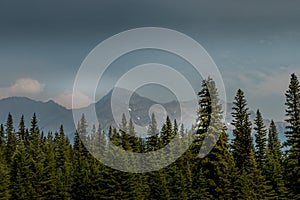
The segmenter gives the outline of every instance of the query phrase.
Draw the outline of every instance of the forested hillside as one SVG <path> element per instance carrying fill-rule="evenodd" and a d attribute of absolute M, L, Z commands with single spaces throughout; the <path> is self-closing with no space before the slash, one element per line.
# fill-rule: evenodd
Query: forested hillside
<path fill-rule="evenodd" d="M 157 123 L 153 114 L 149 128 L 147 141 L 132 136 L 135 132 L 131 119 L 123 118 L 120 131 L 114 127 L 104 130 L 99 127 L 90 127 L 92 131 L 87 131 L 87 124 L 84 115 L 78 125 L 72 145 L 69 140 L 62 125 L 59 131 L 46 133 L 40 131 L 36 114 L 31 119 L 31 127 L 25 127 L 24 116 L 18 122 L 14 122 L 12 115 L 8 114 L 7 120 L 0 128 L 0 199 L 139 199 L 286 199 L 300 199 L 300 85 L 296 75 L 292 74 L 286 94 L 286 133 L 287 140 L 284 144 L 280 144 L 276 125 L 272 120 L 270 124 L 264 124 L 263 115 L 257 108 L 254 124 L 249 119 L 250 115 L 245 95 L 242 90 L 238 90 L 234 99 L 232 116 L 233 140 L 229 143 L 225 125 L 222 119 L 222 107 L 219 101 L 217 89 L 213 80 L 209 78 L 203 82 L 199 94 L 199 105 L 197 125 L 190 130 L 186 130 L 183 125 L 178 126 L 176 120 L 172 122 L 168 116 L 161 130 L 157 130 Z M 169 143 L 172 139 L 176 140 L 178 150 L 184 145 L 181 139 L 187 134 L 193 134 L 193 141 L 188 150 L 175 162 L 168 166 L 157 171 L 144 173 L 129 173 L 116 170 L 106 166 L 91 155 L 84 144 L 90 144 L 97 152 L 97 148 L 107 148 L 107 145 L 101 146 L 101 140 L 109 141 L 125 150 L 140 153 L 154 151 L 160 149 Z M 199 151 L 201 147 L 208 147 L 216 142 L 210 153 L 203 157 Z M 132 164 L 128 157 L 128 168 Z M 283 147 L 288 150 L 282 152 Z"/>

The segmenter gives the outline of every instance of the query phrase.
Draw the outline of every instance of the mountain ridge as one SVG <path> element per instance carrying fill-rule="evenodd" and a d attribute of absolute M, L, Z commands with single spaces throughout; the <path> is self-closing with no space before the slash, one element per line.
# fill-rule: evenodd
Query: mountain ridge
<path fill-rule="evenodd" d="M 7 97 L 9 98 L 0 99 L 0 123 L 5 124 L 8 113 L 12 113 L 15 128 L 17 129 L 21 116 L 24 115 L 26 127 L 30 127 L 30 122 L 34 112 L 37 115 L 40 129 L 46 133 L 50 131 L 54 132 L 59 130 L 60 125 L 63 125 L 66 133 L 73 135 L 76 128 L 73 119 L 72 109 L 66 108 L 52 100 L 45 102 L 31 99 L 27 97 Z M 154 105 L 159 103 L 135 93 L 134 92 L 129 103 L 130 114 L 134 122 L 142 126 L 146 125 L 150 122 L 149 110 Z M 112 92 L 110 91 L 98 101 L 84 108 L 76 109 L 78 111 L 84 111 L 87 107 L 95 106 L 98 118 L 103 128 L 108 128 L 109 125 L 115 125 L 112 115 L 111 108 L 111 98 Z M 168 111 L 171 120 L 177 119 L 181 114 L 179 103 L 175 101 L 160 104 Z M 229 131 L 228 131 L 232 138 L 230 123 L 232 119 L 230 113 L 232 107 L 232 103 L 227 103 L 226 124 L 228 127 Z M 285 140 L 284 132 L 286 123 L 281 121 L 275 122 L 278 128 L 279 136 L 281 141 Z M 192 119 L 193 118 L 187 115 L 190 113 L 181 113 L 184 117 Z M 268 128 L 270 120 L 265 118 L 265 124 Z M 251 113 L 251 120 L 253 121 L 255 114 L 252 110 Z M 124 99 L 119 98 L 120 103 Z M 155 111 L 159 113 L 161 110 Z M 190 112 L 194 112 L 191 109 Z"/>

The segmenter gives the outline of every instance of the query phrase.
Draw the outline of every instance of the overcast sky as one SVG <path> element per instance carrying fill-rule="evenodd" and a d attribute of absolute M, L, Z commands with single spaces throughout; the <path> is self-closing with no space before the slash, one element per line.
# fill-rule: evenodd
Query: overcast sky
<path fill-rule="evenodd" d="M 87 54 L 100 42 L 113 35 L 126 30 L 139 27 L 164 27 L 179 31 L 193 38 L 203 46 L 215 61 L 223 77 L 227 93 L 228 101 L 232 100 L 238 88 L 244 89 L 251 110 L 260 108 L 266 118 L 280 120 L 284 119 L 284 93 L 287 87 L 290 73 L 295 72 L 300 76 L 300 1 L 259 0 L 245 1 L 210 0 L 204 1 L 153 0 L 149 1 L 135 0 L 106 1 L 98 0 L 28 0 L 24 1 L 8 0 L 0 0 L 0 67 L 1 71 L 0 86 L 0 98 L 12 96 L 25 96 L 44 101 L 51 99 L 67 107 L 71 104 L 70 97 L 76 73 Z M 82 94 L 77 94 L 84 104 L 90 102 L 92 98 Z M 111 72 L 118 74 L 118 68 Z M 139 58 L 139 62 L 148 61 Z"/>

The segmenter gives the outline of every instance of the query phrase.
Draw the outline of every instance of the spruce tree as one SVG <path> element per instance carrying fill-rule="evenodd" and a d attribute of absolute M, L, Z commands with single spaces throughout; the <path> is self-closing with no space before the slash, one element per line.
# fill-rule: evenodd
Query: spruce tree
<path fill-rule="evenodd" d="M 127 120 L 125 115 L 123 112 L 121 123 L 121 127 L 120 127 L 123 132 L 128 133 L 128 131 Z"/>
<path fill-rule="evenodd" d="M 4 134 L 3 125 L 1 125 L 0 132 L 0 178 L 0 199 L 7 200 L 5 199 L 9 199 L 9 184 L 10 186 L 9 177 L 9 169 L 7 165 L 7 163 L 4 156 L 5 145 L 4 142 Z"/>
<path fill-rule="evenodd" d="M 229 151 L 228 138 L 225 125 L 222 121 L 222 106 L 219 102 L 218 92 L 214 81 L 210 78 L 203 81 L 202 87 L 203 87 L 199 94 L 200 98 L 199 103 L 200 108 L 199 111 L 199 124 L 200 124 L 198 132 L 203 133 L 200 136 L 200 141 L 203 141 L 201 148 L 204 146 L 205 151 L 199 153 L 208 153 L 204 158 L 200 160 L 200 163 L 196 161 L 201 167 L 202 172 L 207 182 L 208 191 L 213 198 L 217 198 L 226 199 L 231 197 L 231 188 L 230 184 L 231 178 L 230 178 L 233 167 L 233 157 Z M 212 145 L 215 144 L 210 152 L 207 150 L 211 148 L 209 145 Z M 201 132 L 205 130 L 208 132 Z"/>
<path fill-rule="evenodd" d="M 232 124 L 234 127 L 233 133 L 234 137 L 232 147 L 233 152 L 233 156 L 235 160 L 236 165 L 240 170 L 244 170 L 244 169 L 248 170 L 248 165 L 250 164 L 249 160 L 250 160 L 251 153 L 254 152 L 253 141 L 251 134 L 251 123 L 249 119 L 249 115 L 248 111 L 247 104 L 243 91 L 239 89 L 235 97 L 235 99 L 233 103 L 234 105 L 232 114 L 233 118 Z"/>
<path fill-rule="evenodd" d="M 43 180 L 44 166 L 45 168 L 44 163 L 46 155 L 45 156 L 46 153 L 43 148 L 44 148 L 43 143 L 43 139 L 40 134 L 40 131 L 38 127 L 38 120 L 36 115 L 34 112 L 33 118 L 32 116 L 30 131 L 31 136 L 30 140 L 26 146 L 26 150 L 32 158 L 30 161 L 31 161 L 30 170 L 35 173 L 33 173 L 32 178 L 32 185 L 34 188 L 33 198 L 41 198 L 42 194 L 43 194 L 42 189 L 43 191 L 41 180 Z"/>
<path fill-rule="evenodd" d="M 151 121 L 149 125 L 148 132 L 149 137 L 147 139 L 147 151 L 153 151 L 158 149 L 159 136 L 159 132 L 157 126 L 156 118 L 154 113 L 152 113 L 151 117 Z"/>
<path fill-rule="evenodd" d="M 1 124 L 0 127 L 0 147 L 4 154 L 6 142 L 5 139 L 5 133 L 3 124 Z"/>
<path fill-rule="evenodd" d="M 76 130 L 74 138 L 73 159 L 73 172 L 72 177 L 73 181 L 71 195 L 73 200 L 74 199 L 87 199 L 88 197 L 89 173 L 88 175 L 89 161 L 87 155 L 84 149 L 84 146 L 79 136 L 78 130 L 77 132 Z"/>
<path fill-rule="evenodd" d="M 48 135 L 44 145 L 44 151 L 46 152 L 47 156 L 45 156 L 43 173 L 41 183 L 41 187 L 43 188 L 42 192 L 42 196 L 45 198 L 53 199 L 57 199 L 61 196 L 58 195 L 58 190 L 61 186 L 60 182 L 57 177 L 58 173 L 57 174 L 55 155 L 55 147 L 51 131 Z"/>
<path fill-rule="evenodd" d="M 252 130 L 251 127 L 251 123 L 249 119 L 250 114 L 248 112 L 247 103 L 243 91 L 239 89 L 233 103 L 234 105 L 232 114 L 233 118 L 232 124 L 234 127 L 233 133 L 234 137 L 233 141 L 232 146 L 233 155 L 238 172 L 234 174 L 236 178 L 234 182 L 235 188 L 234 187 L 235 192 L 234 196 L 241 198 L 258 199 L 265 198 L 270 189 L 268 186 L 264 176 L 263 175 L 261 170 L 257 164 L 255 157 L 255 153 L 253 141 L 251 134 Z"/>
<path fill-rule="evenodd" d="M 142 150 L 142 146 L 139 140 L 136 135 L 135 129 L 132 119 L 130 118 L 128 126 L 128 133 L 130 137 L 130 142 L 132 146 L 132 150 L 135 152 L 141 152 Z"/>
<path fill-rule="evenodd" d="M 16 133 L 15 133 L 13 125 L 13 119 L 11 114 L 9 112 L 6 124 L 6 130 L 5 130 L 7 137 L 7 141 L 5 154 L 8 165 L 9 163 L 10 165 L 11 159 L 16 149 L 17 143 Z"/>
<path fill-rule="evenodd" d="M 72 151 L 70 143 L 64 132 L 63 126 L 61 125 L 60 127 L 59 134 L 56 135 L 54 146 L 55 166 L 55 168 L 57 171 L 58 184 L 57 189 L 57 194 L 59 198 L 66 199 L 70 198 L 70 194 L 72 185 L 72 155 Z M 48 140 L 50 150 L 52 150 L 52 143 L 50 137 Z"/>
<path fill-rule="evenodd" d="M 207 82 L 212 81 L 209 77 L 208 80 L 203 80 L 201 87 L 202 87 L 199 93 L 198 94 L 199 99 L 198 104 L 199 107 L 197 112 L 198 116 L 197 121 L 197 129 L 195 133 L 193 142 L 191 148 L 193 155 L 198 156 L 200 150 L 202 146 L 203 139 L 206 134 L 207 133 L 211 117 L 211 105 L 208 103 L 212 101 L 211 100 L 210 93 Z"/>
<path fill-rule="evenodd" d="M 171 121 L 169 117 L 170 116 L 167 116 L 166 121 L 162 128 L 160 137 L 159 146 L 161 148 L 162 148 L 167 145 L 168 145 L 171 140 L 173 137 L 173 132 L 172 128 L 173 129 Z"/>
<path fill-rule="evenodd" d="M 32 118 L 31 121 L 30 134 L 31 138 L 37 136 L 39 134 L 38 125 L 38 120 L 36 114 L 37 113 L 34 113 Z"/>
<path fill-rule="evenodd" d="M 288 126 L 286 127 L 287 131 L 285 132 L 287 139 L 285 145 L 288 148 L 287 153 L 287 157 L 285 161 L 286 174 L 288 185 L 292 198 L 300 198 L 300 85 L 297 76 L 293 73 L 291 76 L 289 87 L 285 94 L 286 98 L 286 114 Z"/>
<path fill-rule="evenodd" d="M 268 142 L 266 152 L 266 158 L 264 166 L 264 174 L 265 174 L 268 181 L 268 184 L 271 185 L 272 189 L 274 192 L 274 198 L 277 199 L 285 199 L 285 198 L 287 194 L 287 190 L 284 183 L 284 170 L 282 164 L 282 153 L 280 147 L 281 146 L 278 137 L 277 129 L 275 124 L 273 120 L 272 120 L 270 124 L 268 136 Z"/>
<path fill-rule="evenodd" d="M 19 133 L 19 138 L 17 139 L 21 140 L 24 140 L 25 138 L 25 133 L 26 129 L 25 126 L 24 115 L 22 115 L 20 120 L 19 127 L 19 131 L 18 135 Z"/>
<path fill-rule="evenodd" d="M 256 146 L 255 144 L 256 149 L 255 153 L 258 164 L 261 170 L 263 168 L 264 160 L 265 162 L 266 146 L 266 135 L 267 131 L 264 124 L 262 116 L 259 110 L 257 110 L 256 117 L 254 121 L 255 126 L 254 129 L 256 132 L 255 136 L 255 140 Z"/>
<path fill-rule="evenodd" d="M 21 141 L 13 157 L 12 158 L 10 173 L 10 191 L 11 199 L 32 199 L 37 198 L 34 181 L 35 172 L 31 166 L 33 165 L 33 159 L 29 152 L 27 151 L 25 146 L 24 141 Z"/>

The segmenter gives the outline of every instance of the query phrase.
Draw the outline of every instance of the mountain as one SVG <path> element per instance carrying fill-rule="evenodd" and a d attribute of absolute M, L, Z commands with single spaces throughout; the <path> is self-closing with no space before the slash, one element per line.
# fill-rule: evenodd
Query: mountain
<path fill-rule="evenodd" d="M 169 116 L 171 120 L 176 119 L 180 125 L 181 120 L 180 117 L 182 115 L 187 128 L 191 126 L 195 121 L 194 116 L 196 113 L 197 106 L 197 102 L 181 102 L 183 109 L 181 111 L 179 102 L 173 101 L 166 103 L 159 103 L 148 98 L 141 96 L 137 93 L 133 93 L 127 90 L 118 88 L 117 91 L 117 97 L 112 100 L 112 90 L 98 102 L 87 107 L 77 110 L 78 114 L 90 112 L 92 106 L 95 106 L 97 117 L 103 129 L 107 129 L 110 125 L 117 126 L 114 119 L 111 106 L 111 102 L 113 102 L 115 113 L 118 113 L 117 117 L 119 117 L 119 125 L 121 122 L 121 117 L 124 112 L 128 121 L 130 117 L 137 125 L 144 127 L 148 125 L 150 122 L 151 113 L 155 114 L 159 129 L 162 127 L 162 123 L 164 122 L 167 115 Z M 125 102 L 126 97 L 130 97 L 129 102 Z M 94 119 L 87 119 L 87 121 L 91 121 Z"/>
<path fill-rule="evenodd" d="M 21 117 L 24 114 L 26 127 L 30 127 L 30 122 L 34 113 L 36 113 L 38 120 L 39 128 L 46 133 L 50 131 L 58 131 L 61 124 L 62 124 L 66 133 L 74 133 L 76 127 L 73 121 L 73 117 L 72 110 L 64 107 L 51 100 L 47 102 L 36 101 L 25 97 L 11 97 L 0 100 L 0 123 L 5 124 L 8 113 L 12 113 L 13 118 L 16 131 Z M 136 124 L 143 126 L 147 125 L 150 121 L 150 116 L 149 109 L 155 113 L 162 113 L 161 109 L 155 105 L 159 104 L 157 102 L 141 96 L 135 93 L 133 93 L 128 106 L 130 110 L 129 112 L 132 119 Z M 90 107 L 95 106 L 98 119 L 103 128 L 107 128 L 111 125 L 115 125 L 111 109 L 111 105 L 112 91 L 94 104 L 92 104 L 85 108 L 75 109 L 76 112 L 85 113 Z M 163 104 L 162 105 L 168 113 L 171 119 L 179 118 L 180 112 L 179 104 L 176 101 Z M 119 107 L 124 104 L 122 96 L 130 93 L 129 91 L 123 90 L 120 97 L 118 97 L 114 103 L 118 113 Z"/>
<path fill-rule="evenodd" d="M 74 124 L 72 110 L 66 108 L 52 101 L 45 102 L 37 101 L 24 97 L 12 97 L 0 100 L 0 123 L 5 123 L 9 112 L 13 115 L 14 125 L 17 130 L 22 113 L 25 118 L 25 123 L 27 127 L 30 127 L 30 121 L 34 113 L 36 113 L 39 121 L 39 128 L 46 133 L 49 131 L 57 131 L 62 123 L 63 124 L 65 132 L 74 135 L 76 125 Z M 155 113 L 158 123 L 160 127 L 164 121 L 167 114 L 170 116 L 171 120 L 177 119 L 180 124 L 181 120 L 181 114 L 186 128 L 190 127 L 195 121 L 194 116 L 196 111 L 195 106 L 198 102 L 183 102 L 181 103 L 184 108 L 184 112 L 180 110 L 180 104 L 175 101 L 163 103 L 159 107 L 159 103 L 148 98 L 141 96 L 134 92 L 131 97 L 128 106 L 124 101 L 124 97 L 131 94 L 128 90 L 121 89 L 118 94 L 119 94 L 114 100 L 114 107 L 118 113 L 123 113 L 125 107 L 130 115 L 130 116 L 135 123 L 141 126 L 149 125 L 151 113 Z M 112 90 L 109 93 L 97 102 L 85 108 L 74 110 L 79 113 L 84 113 L 89 110 L 93 106 L 95 106 L 97 116 L 101 126 L 105 129 L 112 125 L 116 126 L 111 109 Z M 233 105 L 231 103 L 227 103 L 226 122 L 230 138 L 232 139 L 232 131 L 233 127 L 229 124 L 232 120 L 231 114 Z M 279 134 L 280 141 L 285 141 L 284 133 L 286 124 L 285 122 L 276 122 Z M 254 111 L 250 111 L 250 118 L 252 122 L 255 117 Z M 265 123 L 268 128 L 270 120 L 266 119 Z"/>
<path fill-rule="evenodd" d="M 32 117 L 35 112 L 39 120 L 38 123 L 40 129 L 45 132 L 52 131 L 58 131 L 60 126 L 62 123 L 66 132 L 73 132 L 75 127 L 73 122 L 71 110 L 69 110 L 63 107 L 51 100 L 47 102 L 36 101 L 25 97 L 10 97 L 5 99 L 0 100 L 0 122 L 5 123 L 9 112 L 12 114 L 14 122 L 15 128 L 18 129 L 18 125 L 22 114 L 24 115 L 25 121 L 25 125 L 30 128 L 30 122 Z"/>

